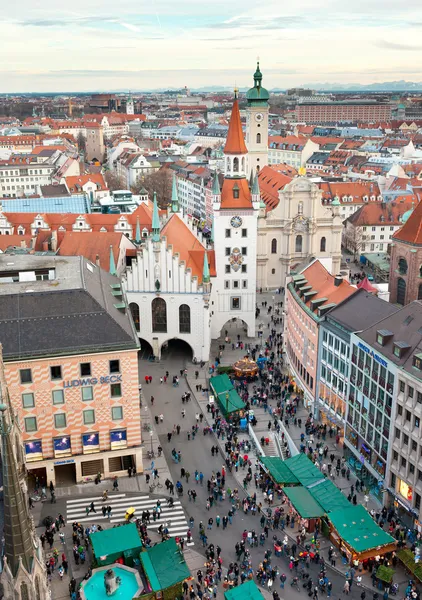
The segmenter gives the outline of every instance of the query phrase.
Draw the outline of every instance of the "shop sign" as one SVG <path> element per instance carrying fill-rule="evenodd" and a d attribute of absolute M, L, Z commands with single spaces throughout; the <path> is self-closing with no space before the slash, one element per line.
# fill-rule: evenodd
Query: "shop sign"
<path fill-rule="evenodd" d="M 82 386 L 90 386 L 100 384 L 108 384 L 122 382 L 122 374 L 118 375 L 113 375 L 103 376 L 99 378 L 92 377 L 90 378 L 79 379 L 64 381 L 62 386 L 65 388 L 77 387 Z"/>
<path fill-rule="evenodd" d="M 358 347 L 371 356 L 379 363 L 383 366 L 387 368 L 388 364 L 386 360 L 382 358 L 378 355 L 371 349 L 363 344 L 364 343 L 358 342 Z"/>
<path fill-rule="evenodd" d="M 65 459 L 67 460 L 63 460 L 55 461 L 54 464 L 56 466 L 66 464 L 71 464 L 75 463 L 75 459 Z"/>
<path fill-rule="evenodd" d="M 43 459 L 42 451 L 42 442 L 40 441 L 25 442 L 25 448 L 26 462 L 31 462 Z"/>

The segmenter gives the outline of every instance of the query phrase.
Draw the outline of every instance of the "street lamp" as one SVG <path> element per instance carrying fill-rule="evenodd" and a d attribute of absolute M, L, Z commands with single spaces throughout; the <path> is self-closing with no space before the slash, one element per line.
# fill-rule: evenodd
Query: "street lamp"
<path fill-rule="evenodd" d="M 151 429 L 150 433 L 151 449 L 151 455 L 152 457 L 153 449 L 153 432 Z"/>

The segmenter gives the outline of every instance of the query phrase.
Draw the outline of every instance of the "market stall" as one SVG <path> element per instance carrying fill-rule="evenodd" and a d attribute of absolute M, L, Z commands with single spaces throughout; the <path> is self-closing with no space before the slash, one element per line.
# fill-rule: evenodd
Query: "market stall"
<path fill-rule="evenodd" d="M 119 561 L 131 567 L 134 562 L 134 558 L 138 557 L 142 549 L 142 544 L 137 527 L 135 523 L 131 523 L 123 526 L 95 532 L 90 535 L 92 545 L 94 561 L 95 566 L 109 565 Z"/>
<path fill-rule="evenodd" d="M 382 529 L 381 529 L 362 505 L 353 506 L 349 504 L 349 508 L 337 510 L 328 514 L 328 518 L 330 526 L 330 540 L 334 544 L 345 554 L 349 562 L 357 560 L 362 562 L 370 558 L 383 555 L 396 550 L 397 543 L 395 539 Z"/>
<path fill-rule="evenodd" d="M 324 510 L 313 497 L 310 491 L 306 488 L 302 486 L 298 486 L 296 487 L 288 487 L 283 490 L 288 499 L 293 510 L 298 514 L 300 518 L 304 520 L 304 525 L 308 532 L 315 532 L 315 525 L 319 522 L 319 518 L 326 514 Z"/>
<path fill-rule="evenodd" d="M 246 406 L 234 387 L 227 374 L 223 374 L 210 378 L 209 382 L 214 396 L 218 402 L 220 410 L 225 417 L 237 413 L 242 417 Z"/>
<path fill-rule="evenodd" d="M 261 592 L 258 587 L 252 579 L 240 585 L 229 590 L 225 591 L 224 596 L 225 600 L 263 600 L 264 598 Z"/>

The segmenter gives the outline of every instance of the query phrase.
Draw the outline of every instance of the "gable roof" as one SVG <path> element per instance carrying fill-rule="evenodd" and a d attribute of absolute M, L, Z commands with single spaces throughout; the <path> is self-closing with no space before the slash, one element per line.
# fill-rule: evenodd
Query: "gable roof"
<path fill-rule="evenodd" d="M 123 233 L 113 232 L 65 232 L 59 245 L 58 254 L 62 256 L 83 256 L 88 260 L 95 264 L 98 255 L 101 268 L 107 271 L 110 271 L 110 245 L 113 249 L 113 253 L 115 265 L 118 265 L 119 254 L 122 238 L 125 237 L 125 243 L 131 245 L 136 248 L 126 237 Z"/>
<path fill-rule="evenodd" d="M 252 201 L 248 181 L 244 178 L 224 178 L 221 194 L 221 208 L 228 209 L 228 208 L 237 209 L 243 209 L 252 208 Z M 238 198 L 234 197 L 236 188 L 238 191 Z"/>
<path fill-rule="evenodd" d="M 202 275 L 203 271 L 205 247 L 179 215 L 175 213 L 169 219 L 161 231 L 161 236 L 166 237 L 167 245 L 171 245 L 173 249 L 173 254 L 178 253 L 181 261 L 185 262 L 186 268 L 190 268 L 192 272 L 192 276 L 196 276 L 199 283 L 202 283 Z M 211 278 L 216 276 L 215 255 L 214 250 L 207 250 L 208 260 Z"/>
<path fill-rule="evenodd" d="M 103 176 L 101 173 L 90 173 L 86 174 L 77 176 L 69 176 L 65 178 L 66 183 L 71 194 L 72 193 L 80 193 L 83 186 L 90 182 L 92 182 L 96 184 L 98 190 L 108 190 L 107 186 Z"/>
<path fill-rule="evenodd" d="M 284 174 L 274 169 L 274 167 L 266 166 L 259 170 L 258 177 L 261 194 L 261 198 L 265 204 L 267 212 L 274 209 L 279 204 L 279 191 L 283 189 L 286 185 L 292 181 L 292 177 Z"/>
<path fill-rule="evenodd" d="M 416 246 L 422 245 L 422 202 L 419 202 L 408 219 L 399 230 L 394 233 L 393 238 L 394 241 L 399 241 Z"/>

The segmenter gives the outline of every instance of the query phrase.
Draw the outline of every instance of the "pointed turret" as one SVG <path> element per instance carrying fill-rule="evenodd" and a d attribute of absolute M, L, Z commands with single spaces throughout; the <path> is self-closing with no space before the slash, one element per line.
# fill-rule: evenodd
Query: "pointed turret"
<path fill-rule="evenodd" d="M 172 190 L 171 205 L 171 212 L 174 213 L 178 213 L 180 208 L 179 205 L 178 193 L 177 186 L 177 181 L 176 174 L 173 174 Z"/>
<path fill-rule="evenodd" d="M 152 229 L 152 241 L 155 242 L 159 242 L 160 240 L 160 226 L 158 208 L 156 193 L 157 192 L 154 192 L 153 199 L 153 206 Z"/>
<path fill-rule="evenodd" d="M 210 281 L 210 273 L 207 252 L 204 252 L 204 258 L 203 269 L 202 282 L 205 283 L 209 283 Z"/>
<path fill-rule="evenodd" d="M 137 217 L 136 229 L 135 234 L 135 242 L 139 244 L 140 243 L 142 238 L 141 237 L 140 224 L 139 217 Z"/>
<path fill-rule="evenodd" d="M 114 256 L 113 249 L 112 245 L 110 245 L 110 256 L 109 273 L 113 275 L 117 275 L 117 273 Z"/>
<path fill-rule="evenodd" d="M 245 144 L 243 131 L 240 116 L 239 106 L 238 105 L 237 90 L 235 90 L 235 97 L 232 110 L 226 142 L 224 149 L 224 153 L 227 155 L 242 155 L 247 154 L 247 149 Z"/>
<path fill-rule="evenodd" d="M 221 192 L 219 182 L 218 175 L 216 171 L 214 175 L 213 182 L 212 191 L 213 195 L 220 195 Z"/>
<path fill-rule="evenodd" d="M 256 197 L 252 199 L 255 201 L 260 201 L 260 192 L 258 176 L 256 173 L 254 180 L 253 181 L 252 190 L 252 194 L 253 198 L 254 196 Z M 255 199 L 257 198 L 258 200 Z"/>
<path fill-rule="evenodd" d="M 13 577 L 17 573 L 21 559 L 23 567 L 31 573 L 34 556 L 34 546 L 26 503 L 19 480 L 17 463 L 13 449 L 13 443 L 11 437 L 12 424 L 9 422 L 8 405 L 3 402 L 0 407 L 2 450 L 3 495 L 4 501 L 4 552 Z M 2 388 L 0 401 L 2 402 L 6 399 L 2 397 L 5 392 Z"/>

